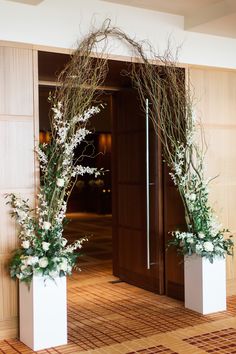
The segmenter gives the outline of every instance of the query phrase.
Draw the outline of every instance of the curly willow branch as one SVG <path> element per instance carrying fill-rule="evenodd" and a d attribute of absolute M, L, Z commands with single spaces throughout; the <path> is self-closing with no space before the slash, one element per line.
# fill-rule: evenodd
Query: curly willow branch
<path fill-rule="evenodd" d="M 132 62 L 130 70 L 126 74 L 131 77 L 134 87 L 138 90 L 143 108 L 147 97 L 150 103 L 150 118 L 156 133 L 161 140 L 163 156 L 166 163 L 172 168 L 175 163 L 175 155 L 177 146 L 181 144 L 186 145 L 186 131 L 191 130 L 193 126 L 192 107 L 192 99 L 189 86 L 185 81 L 185 74 L 183 70 L 177 67 L 175 59 L 171 53 L 170 44 L 169 42 L 167 49 L 163 55 L 156 54 L 148 42 L 138 42 L 130 37 L 119 28 L 111 26 L 110 20 L 106 20 L 103 24 L 100 29 L 90 32 L 79 45 L 73 54 L 70 61 L 58 78 L 60 85 L 57 90 L 55 96 L 56 101 L 62 102 L 64 113 L 64 117 L 69 121 L 76 115 L 81 114 L 90 106 L 95 96 L 98 86 L 102 84 L 106 77 L 108 69 L 107 65 L 108 57 L 105 53 L 108 47 L 109 37 L 124 42 L 132 50 L 136 63 Z M 188 157 L 185 168 L 194 168 L 194 154 L 196 157 L 196 152 L 192 151 Z M 188 209 L 185 213 L 189 214 Z"/>

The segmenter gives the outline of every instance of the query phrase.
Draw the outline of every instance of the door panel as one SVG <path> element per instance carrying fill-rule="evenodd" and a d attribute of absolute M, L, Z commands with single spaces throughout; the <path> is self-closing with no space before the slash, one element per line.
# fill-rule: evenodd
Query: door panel
<path fill-rule="evenodd" d="M 146 224 L 147 220 L 146 213 L 146 150 L 145 114 L 142 110 L 138 95 L 135 90 L 127 90 L 116 94 L 113 98 L 113 202 L 113 262 L 114 274 L 129 283 L 159 293 L 163 293 L 163 282 L 164 278 L 163 263 L 163 256 L 162 203 L 162 197 L 161 176 L 159 142 L 154 132 L 150 129 L 150 232 L 151 269 L 147 269 L 147 239 Z"/>
<path fill-rule="evenodd" d="M 178 229 L 185 230 L 186 226 L 184 213 L 184 209 L 182 201 L 178 191 L 171 178 L 169 175 L 169 170 L 165 166 L 164 191 L 164 210 L 165 238 L 166 246 L 171 238 L 171 232 Z M 184 300 L 184 260 L 182 256 L 178 255 L 176 249 L 173 247 L 166 249 L 165 264 L 165 275 L 166 291 L 166 295 L 180 300 Z"/>

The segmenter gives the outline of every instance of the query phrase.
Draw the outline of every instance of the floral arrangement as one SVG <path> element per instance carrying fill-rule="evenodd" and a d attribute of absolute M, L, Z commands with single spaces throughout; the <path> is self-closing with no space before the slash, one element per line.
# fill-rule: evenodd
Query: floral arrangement
<path fill-rule="evenodd" d="M 177 187 L 179 191 L 183 201 L 185 209 L 186 220 L 188 231 L 186 232 L 176 231 L 172 232 L 173 240 L 170 241 L 170 244 L 175 245 L 182 254 L 191 256 L 192 254 L 196 254 L 202 257 L 206 257 L 212 264 L 215 257 L 224 257 L 226 254 L 233 255 L 233 241 L 231 237 L 227 238 L 223 235 L 229 230 L 224 230 L 218 220 L 213 210 L 209 205 L 209 194 L 208 185 L 211 180 L 205 180 L 203 168 L 204 166 L 204 155 L 199 146 L 194 139 L 195 127 L 195 122 L 191 113 L 189 120 L 189 125 L 186 129 L 186 142 L 174 145 L 174 158 L 170 174 L 174 183 Z"/>
<path fill-rule="evenodd" d="M 178 190 L 184 206 L 186 225 L 185 230 L 175 230 L 169 233 L 173 236 L 167 244 L 176 246 L 180 254 L 189 255 L 196 254 L 202 257 L 206 257 L 211 262 L 217 257 L 222 257 L 233 254 L 233 243 L 232 236 L 226 237 L 226 232 L 219 223 L 215 214 L 209 203 L 209 194 L 208 187 L 210 180 L 206 180 L 204 176 L 204 134 L 197 135 L 197 123 L 193 113 L 194 105 L 193 90 L 190 80 L 186 78 L 185 70 L 181 69 L 177 63 L 178 49 L 174 58 L 169 44 L 163 56 L 158 54 L 149 46 L 149 57 L 146 56 L 143 45 L 128 39 L 142 60 L 142 64 L 137 71 L 134 67 L 131 74 L 133 82 L 139 93 L 144 109 L 146 109 L 146 98 L 150 103 L 149 116 L 153 124 L 154 131 L 160 140 L 160 147 L 165 164 L 167 165 L 174 183 Z M 162 64 L 159 66 L 153 65 L 154 61 Z M 199 123 L 199 132 L 202 127 Z"/>
<path fill-rule="evenodd" d="M 15 251 L 10 264 L 10 273 L 11 277 L 20 279 L 22 281 L 30 282 L 33 275 L 38 275 L 53 278 L 71 274 L 72 270 L 76 263 L 77 258 L 79 254 L 75 250 L 80 249 L 87 238 L 83 238 L 73 243 L 68 245 L 66 240 L 63 236 L 63 232 L 67 202 L 71 190 L 76 182 L 77 177 L 86 174 L 98 176 L 102 171 L 95 168 L 84 166 L 79 163 L 80 159 L 75 160 L 75 150 L 80 144 L 85 142 L 86 137 L 91 133 L 86 127 L 89 118 L 100 111 L 100 107 L 92 107 L 88 109 L 82 114 L 75 116 L 69 120 L 65 117 L 62 104 L 59 102 L 52 107 L 53 114 L 52 119 L 52 141 L 48 144 L 44 144 L 37 149 L 37 153 L 40 165 L 41 175 L 41 183 L 39 193 L 37 199 L 37 206 L 35 210 L 30 209 L 28 202 L 13 194 L 8 195 L 9 203 L 12 208 L 12 215 L 16 220 L 20 226 L 20 231 L 19 235 L 20 243 L 20 247 Z"/>

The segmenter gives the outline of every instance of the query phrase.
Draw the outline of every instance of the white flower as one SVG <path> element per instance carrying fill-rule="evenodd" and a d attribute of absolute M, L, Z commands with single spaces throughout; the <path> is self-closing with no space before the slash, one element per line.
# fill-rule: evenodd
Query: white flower
<path fill-rule="evenodd" d="M 28 249 L 30 246 L 30 242 L 28 240 L 24 240 L 26 241 L 23 241 L 21 245 L 24 249 Z"/>
<path fill-rule="evenodd" d="M 200 244 L 197 244 L 196 247 L 196 253 L 199 254 L 202 252 L 203 248 L 204 247 Z"/>
<path fill-rule="evenodd" d="M 25 220 L 27 217 L 27 213 L 25 211 L 21 210 L 18 211 L 18 216 L 20 220 Z"/>
<path fill-rule="evenodd" d="M 23 264 L 20 268 L 23 273 L 27 268 L 27 265 Z"/>
<path fill-rule="evenodd" d="M 46 221 L 43 223 L 43 229 L 46 230 L 46 231 L 50 229 L 51 225 L 51 223 Z"/>
<path fill-rule="evenodd" d="M 190 236 L 187 240 L 189 244 L 193 244 L 194 243 L 194 239 L 191 237 Z"/>
<path fill-rule="evenodd" d="M 67 243 L 68 242 L 67 239 L 63 238 L 62 238 L 62 243 L 61 241 L 63 248 Z"/>
<path fill-rule="evenodd" d="M 32 266 L 30 265 L 35 265 L 38 261 L 39 260 L 37 256 L 30 256 L 25 260 L 26 262 L 26 264 Z"/>
<path fill-rule="evenodd" d="M 216 237 L 219 234 L 222 227 L 222 226 L 218 221 L 216 218 L 217 217 L 212 216 L 209 223 L 210 233 L 212 237 Z"/>
<path fill-rule="evenodd" d="M 43 257 L 39 259 L 39 267 L 42 268 L 46 268 L 48 265 L 48 258 L 47 257 Z"/>
<path fill-rule="evenodd" d="M 97 106 L 93 106 L 91 107 L 84 112 L 83 115 L 78 116 L 80 117 L 74 117 L 75 122 L 85 122 L 93 115 L 100 112 L 100 108 Z"/>
<path fill-rule="evenodd" d="M 64 179 L 60 178 L 58 178 L 56 182 L 56 185 L 59 187 L 63 187 L 65 183 Z"/>
<path fill-rule="evenodd" d="M 207 241 L 205 242 L 204 242 L 203 246 L 205 251 L 210 252 L 212 252 L 214 249 L 214 247 L 212 243 L 213 242 Z"/>
<path fill-rule="evenodd" d="M 68 263 L 66 259 L 62 259 L 64 260 L 59 264 L 60 271 L 61 269 L 62 271 L 66 272 L 68 267 Z"/>
<path fill-rule="evenodd" d="M 190 201 L 195 201 L 196 199 L 196 195 L 192 193 L 192 194 L 189 195 L 188 198 Z"/>
<path fill-rule="evenodd" d="M 205 234 L 203 232 L 199 232 L 198 235 L 199 238 L 201 239 L 205 238 Z"/>
<path fill-rule="evenodd" d="M 38 147 L 36 150 L 37 154 L 38 152 L 38 156 L 40 163 L 41 167 L 44 171 L 46 164 L 47 166 L 48 160 L 46 154 Z"/>
<path fill-rule="evenodd" d="M 58 270 L 52 270 L 49 272 L 49 276 L 53 278 L 55 278 L 59 276 L 59 274 Z"/>
<path fill-rule="evenodd" d="M 42 247 L 44 251 L 48 251 L 50 246 L 50 243 L 46 242 L 42 242 Z"/>

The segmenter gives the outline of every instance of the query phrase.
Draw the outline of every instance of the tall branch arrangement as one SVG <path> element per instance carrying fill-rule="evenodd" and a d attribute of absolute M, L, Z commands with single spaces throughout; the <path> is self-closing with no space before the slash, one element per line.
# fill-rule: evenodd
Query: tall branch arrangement
<path fill-rule="evenodd" d="M 224 239 L 223 230 L 209 204 L 208 191 L 208 181 L 204 177 L 204 151 L 196 138 L 196 122 L 193 115 L 193 102 L 190 85 L 186 81 L 184 71 L 179 68 L 171 53 L 170 46 L 163 55 L 157 54 L 147 42 L 138 42 L 128 36 L 118 28 L 112 27 L 108 19 L 99 29 L 91 32 L 80 44 L 68 64 L 59 77 L 59 86 L 52 100 L 52 139 L 50 144 L 41 146 L 38 150 L 38 154 L 42 175 L 36 214 L 29 207 L 27 202 L 21 200 L 14 195 L 9 196 L 13 212 L 21 227 L 20 237 L 22 245 L 13 257 L 11 265 L 11 275 L 22 280 L 30 280 L 34 274 L 54 276 L 70 274 L 77 256 L 73 251 L 82 245 L 83 240 L 67 246 L 66 241 L 62 236 L 64 220 L 68 197 L 76 181 L 77 176 L 86 173 L 101 173 L 95 169 L 82 166 L 74 157 L 75 148 L 84 141 L 90 132 L 86 127 L 89 117 L 98 112 L 100 108 L 92 106 L 98 86 L 104 82 L 107 72 L 107 50 L 110 37 L 123 42 L 132 50 L 134 59 L 140 64 L 131 64 L 130 69 L 126 74 L 130 76 L 144 106 L 147 97 L 150 101 L 150 118 L 162 144 L 163 159 L 169 168 L 171 177 L 179 191 L 185 210 L 187 230 L 183 231 L 173 230 L 172 242 L 184 254 L 197 254 L 207 258 L 212 262 L 215 256 L 224 256 L 232 253 L 233 243 L 231 239 Z"/>
<path fill-rule="evenodd" d="M 150 44 L 146 41 L 138 42 L 119 29 L 111 26 L 109 20 L 103 24 L 101 31 L 93 33 L 92 38 L 95 44 L 102 40 L 107 45 L 110 37 L 125 42 L 132 51 L 136 63 L 132 63 L 129 70 L 126 74 L 131 77 L 134 87 L 137 89 L 144 109 L 146 98 L 150 100 L 150 117 L 155 131 L 161 141 L 163 158 L 169 169 L 171 177 L 179 192 L 184 206 L 186 223 L 186 231 L 173 230 L 171 244 L 175 245 L 182 254 L 189 255 L 196 254 L 209 259 L 212 263 L 215 256 L 223 257 L 227 254 L 232 255 L 233 251 L 233 242 L 231 237 L 225 238 L 225 232 L 209 204 L 209 194 L 208 185 L 210 181 L 205 179 L 204 174 L 205 145 L 203 132 L 193 113 L 194 105 L 193 91 L 183 69 L 179 68 L 177 62 L 178 49 L 174 57 L 169 42 L 167 49 L 162 55 L 155 52 Z"/>
<path fill-rule="evenodd" d="M 189 255 L 196 254 L 207 258 L 212 262 L 216 256 L 223 257 L 227 254 L 232 255 L 233 251 L 233 242 L 230 235 L 227 239 L 224 234 L 227 230 L 223 229 L 209 203 L 209 191 L 208 187 L 210 180 L 206 180 L 204 174 L 205 146 L 203 133 L 201 127 L 196 120 L 193 110 L 194 106 L 193 98 L 191 94 L 192 90 L 189 83 L 185 79 L 183 70 L 179 69 L 175 63 L 171 58 L 169 51 L 164 57 L 156 56 L 153 57 L 161 63 L 161 67 L 156 67 L 146 60 L 139 70 L 133 70 L 132 76 L 143 103 L 146 96 L 149 98 L 151 104 L 150 115 L 156 134 L 161 138 L 163 158 L 169 169 L 169 173 L 180 194 L 185 209 L 186 230 L 173 230 L 171 244 L 177 247 L 180 252 L 185 255 Z"/>
<path fill-rule="evenodd" d="M 97 55 L 96 60 L 90 53 L 95 50 L 93 35 L 89 35 L 82 42 L 74 53 L 70 61 L 58 78 L 58 87 L 54 95 L 50 97 L 51 105 L 51 124 L 52 138 L 49 144 L 44 144 L 38 147 L 36 151 L 40 165 L 41 177 L 39 192 L 37 196 L 37 206 L 35 210 L 30 208 L 28 201 L 22 199 L 14 194 L 8 195 L 8 202 L 12 208 L 12 215 L 17 221 L 20 226 L 20 247 L 13 255 L 10 266 L 10 273 L 12 277 L 16 277 L 23 281 L 30 282 L 33 275 L 41 275 L 53 278 L 70 274 L 76 263 L 78 255 L 75 251 L 81 248 L 86 238 L 81 239 L 67 246 L 67 241 L 63 236 L 63 232 L 68 198 L 79 175 L 90 174 L 99 175 L 103 171 L 80 164 L 84 155 L 88 154 L 87 147 L 91 144 L 86 140 L 91 131 L 86 127 L 90 117 L 99 112 L 102 106 L 93 106 L 97 88 L 103 83 L 107 72 L 107 61 L 102 53 Z M 83 143 L 81 156 L 74 155 L 76 148 Z"/>

